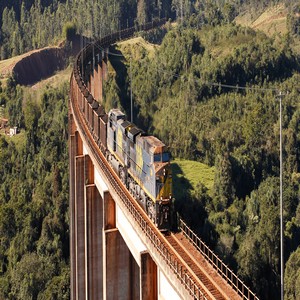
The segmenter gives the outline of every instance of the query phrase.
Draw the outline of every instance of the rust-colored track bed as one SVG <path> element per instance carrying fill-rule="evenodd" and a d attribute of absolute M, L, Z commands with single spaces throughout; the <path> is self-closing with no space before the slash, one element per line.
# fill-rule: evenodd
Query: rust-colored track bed
<path fill-rule="evenodd" d="M 205 286 L 205 288 L 209 290 L 209 294 L 207 294 L 207 298 L 218 299 L 218 300 L 227 299 L 233 300 L 242 299 L 237 294 L 226 282 L 216 271 L 205 259 L 201 254 L 180 231 L 179 233 L 173 234 L 167 237 L 168 242 L 170 243 L 178 255 L 180 255 L 185 262 L 191 270 Z"/>

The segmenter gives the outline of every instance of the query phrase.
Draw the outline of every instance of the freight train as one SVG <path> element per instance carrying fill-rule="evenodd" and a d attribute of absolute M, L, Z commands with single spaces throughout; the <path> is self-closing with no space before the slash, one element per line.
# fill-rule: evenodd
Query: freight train
<path fill-rule="evenodd" d="M 156 226 L 162 231 L 169 231 L 171 226 L 172 183 L 172 175 L 170 163 L 170 154 L 166 145 L 156 137 L 148 135 L 134 124 L 126 120 L 125 114 L 120 109 L 111 109 L 107 114 L 101 104 L 95 100 L 88 90 L 83 79 L 81 67 L 83 58 L 86 62 L 91 53 L 91 47 L 89 46 L 78 55 L 74 68 L 71 85 L 72 97 L 77 100 L 78 107 L 94 139 L 102 153 L 128 190 L 143 208 Z M 116 41 L 116 39 L 128 37 L 135 32 L 131 29 L 127 29 L 128 32 L 124 31 L 103 38 L 98 44 L 103 47 Z M 150 28 L 154 24 L 144 25 Z M 80 56 L 84 54 L 84 58 Z"/>

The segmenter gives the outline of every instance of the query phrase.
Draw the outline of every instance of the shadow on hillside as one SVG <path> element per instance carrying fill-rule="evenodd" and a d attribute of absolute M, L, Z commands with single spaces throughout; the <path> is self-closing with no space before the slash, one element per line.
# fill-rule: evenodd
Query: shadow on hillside
<path fill-rule="evenodd" d="M 193 191 L 192 186 L 189 180 L 183 176 L 183 172 L 180 166 L 176 163 L 172 163 L 173 187 L 173 194 L 175 199 L 174 204 L 174 209 L 177 221 L 178 223 L 178 215 L 204 242 L 213 247 L 217 239 L 217 234 L 215 230 L 214 225 L 209 222 L 207 212 L 205 208 L 207 203 L 206 202 L 212 200 L 208 195 L 204 189 L 200 189 L 195 193 L 191 191 Z"/>
<path fill-rule="evenodd" d="M 29 53 L 19 61 L 15 65 L 12 71 L 14 75 L 15 79 L 18 84 L 25 85 L 33 85 L 42 80 L 48 78 L 52 76 L 58 71 L 62 70 L 66 68 L 70 61 L 70 57 L 74 57 L 80 50 L 80 36 L 76 35 L 72 41 L 62 43 L 59 47 L 48 47 L 36 50 Z"/>
<path fill-rule="evenodd" d="M 123 108 L 126 112 L 127 116 L 131 115 L 130 83 L 130 61 L 127 61 L 120 50 L 116 49 L 116 45 L 111 45 L 109 51 L 114 54 L 109 55 L 109 60 L 114 70 L 119 70 L 116 73 L 116 83 L 120 90 L 120 98 L 121 104 Z M 150 134 L 148 130 L 149 126 L 152 122 L 152 117 L 149 113 L 146 119 L 139 117 L 140 108 L 134 100 L 134 86 L 133 89 L 133 109 L 134 123 L 146 132 Z"/>

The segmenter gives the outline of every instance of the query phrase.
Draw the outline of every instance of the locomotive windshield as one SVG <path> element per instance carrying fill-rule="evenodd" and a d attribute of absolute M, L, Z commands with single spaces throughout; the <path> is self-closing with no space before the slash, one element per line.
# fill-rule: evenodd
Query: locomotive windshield
<path fill-rule="evenodd" d="M 162 162 L 168 162 L 170 160 L 170 156 L 169 152 L 165 152 L 163 153 L 162 154 Z"/>
<path fill-rule="evenodd" d="M 170 156 L 169 152 L 162 152 L 164 153 L 154 154 L 154 162 L 168 162 L 170 160 Z"/>

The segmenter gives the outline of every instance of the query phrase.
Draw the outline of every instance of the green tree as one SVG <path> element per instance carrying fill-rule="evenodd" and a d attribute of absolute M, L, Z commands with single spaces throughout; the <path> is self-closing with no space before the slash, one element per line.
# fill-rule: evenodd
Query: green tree
<path fill-rule="evenodd" d="M 68 22 L 64 25 L 63 30 L 63 35 L 67 41 L 72 41 L 75 36 L 76 32 L 76 27 L 75 23 L 69 22 Z"/>
<path fill-rule="evenodd" d="M 232 168 L 230 159 L 228 153 L 223 156 L 217 156 L 215 166 L 216 168 L 213 192 L 214 190 L 214 203 L 216 211 L 221 211 L 227 208 L 232 202 L 234 198 L 234 189 L 232 179 Z"/>
<path fill-rule="evenodd" d="M 300 295 L 300 247 L 298 247 L 298 249 L 290 255 L 285 267 L 285 295 L 284 299 L 287 300 L 294 300 L 299 299 Z"/>
<path fill-rule="evenodd" d="M 54 274 L 54 269 L 52 265 L 47 258 L 40 257 L 34 253 L 28 253 L 22 257 L 21 261 L 16 265 L 12 272 L 11 277 L 11 283 L 12 287 L 11 292 L 12 296 L 18 299 L 22 299 L 26 300 L 33 299 L 37 299 L 39 292 L 44 290 L 46 286 L 46 282 L 52 278 Z"/>

